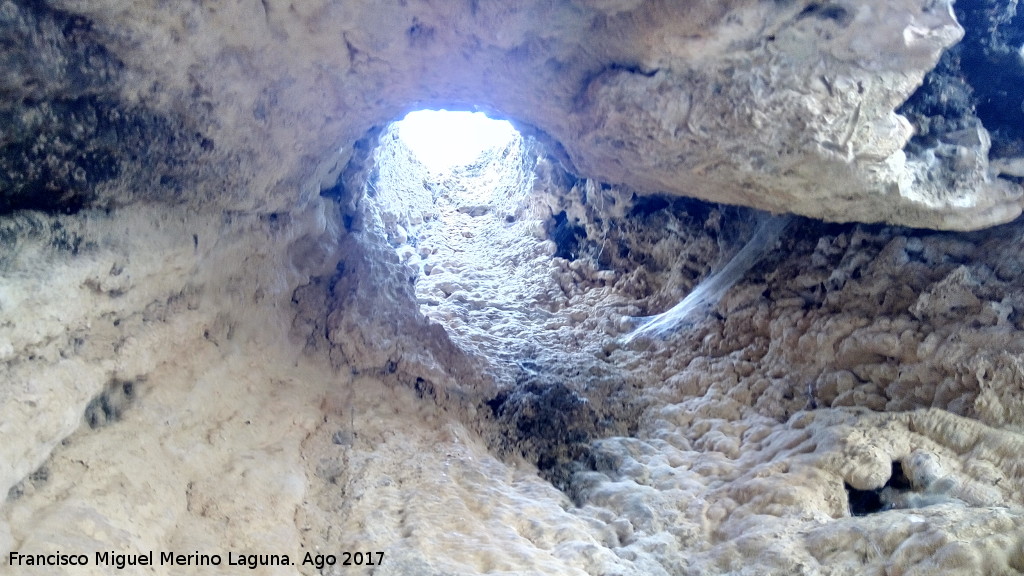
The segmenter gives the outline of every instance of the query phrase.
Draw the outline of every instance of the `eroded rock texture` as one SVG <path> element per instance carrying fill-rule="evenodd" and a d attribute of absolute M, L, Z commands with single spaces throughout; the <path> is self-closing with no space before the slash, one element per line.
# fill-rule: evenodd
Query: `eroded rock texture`
<path fill-rule="evenodd" d="M 53 574 L 107 574 L 114 568 L 95 565 L 95 551 L 289 555 L 292 565 L 256 567 L 255 574 L 1012 574 L 1024 571 L 1024 475 L 1021 471 L 1024 299 L 1021 235 L 1020 20 L 1012 2 L 859 2 L 679 2 L 651 0 L 419 1 L 371 2 L 0 0 L 0 495 L 0 563 L 15 574 L 9 553 L 88 553 L 92 566 L 47 568 Z M 524 137 L 448 174 L 435 174 L 416 164 L 388 124 L 410 109 L 445 106 L 483 108 L 517 123 Z M 649 317 L 664 314 L 744 253 L 760 253 L 714 297 L 653 335 L 635 332 Z M 384 553 L 379 567 L 301 566 L 306 551 L 334 554 L 358 550 Z M 797 214 L 769 235 L 757 234 L 767 215 L 754 209 Z"/>
<path fill-rule="evenodd" d="M 942 53 L 963 35 L 946 3 L 913 1 L 868 4 L 735 2 L 713 5 L 660 1 L 618 3 L 553 1 L 521 3 L 457 2 L 436 6 L 419 2 L 282 4 L 251 1 L 224 4 L 81 2 L 22 3 L 7 0 L 3 11 L 7 66 L 4 149 L 4 206 L 64 209 L 142 198 L 202 202 L 233 209 L 282 209 L 316 191 L 302 185 L 315 172 L 347 160 L 353 142 L 367 130 L 418 106 L 478 106 L 540 130 L 562 146 L 575 172 L 649 193 L 672 193 L 840 221 L 877 221 L 936 228 L 971 229 L 1008 221 L 1020 212 L 1020 189 L 990 168 L 988 130 L 976 123 L 909 154 L 903 150 L 916 128 L 894 110 L 915 91 Z M 141 184 L 129 191 L 109 184 L 123 170 Z M 991 49 L 1004 51 L 1015 36 L 994 30 Z M 963 68 L 1002 71 L 1012 66 L 998 60 Z"/>

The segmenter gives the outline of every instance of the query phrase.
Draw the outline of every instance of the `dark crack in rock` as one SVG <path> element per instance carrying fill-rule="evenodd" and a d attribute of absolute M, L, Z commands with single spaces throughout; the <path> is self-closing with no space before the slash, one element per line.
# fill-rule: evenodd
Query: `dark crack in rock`
<path fill-rule="evenodd" d="M 535 463 L 544 477 L 561 489 L 567 489 L 574 474 L 593 465 L 593 439 L 626 433 L 635 428 L 639 408 L 620 395 L 621 404 L 607 401 L 611 398 L 601 397 L 584 384 L 569 385 L 559 375 L 524 372 L 514 387 L 504 390 L 485 403 L 498 423 L 500 438 L 492 442 L 499 453 L 506 455 L 516 453 Z M 594 403 L 586 396 L 589 392 L 598 400 Z"/>
<path fill-rule="evenodd" d="M 1018 12 L 1016 1 L 994 0 L 968 0 L 954 3 L 954 8 L 958 19 L 965 29 L 964 39 L 943 54 L 934 70 L 925 76 L 922 86 L 896 111 L 910 118 L 916 129 L 906 151 L 912 155 L 932 154 L 931 158 L 958 154 L 957 145 L 974 145 L 973 134 L 981 127 L 987 129 L 991 144 L 988 151 L 996 171 L 1005 178 L 1021 183 L 1024 179 L 1024 87 L 1024 11 Z"/>
<path fill-rule="evenodd" d="M 109 425 L 120 420 L 124 413 L 137 398 L 140 379 L 128 380 L 114 378 L 108 382 L 104 391 L 91 401 L 86 408 L 84 415 L 85 420 L 91 429 L 95 429 Z"/>

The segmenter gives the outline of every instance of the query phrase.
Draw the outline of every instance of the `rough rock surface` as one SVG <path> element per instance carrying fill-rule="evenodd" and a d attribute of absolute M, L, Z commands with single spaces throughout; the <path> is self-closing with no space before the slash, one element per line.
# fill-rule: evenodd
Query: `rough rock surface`
<path fill-rule="evenodd" d="M 346 162 L 355 139 L 414 106 L 480 106 L 543 133 L 562 146 L 574 172 L 648 193 L 671 193 L 840 221 L 879 221 L 933 228 L 974 229 L 1010 220 L 1020 213 L 1021 189 L 989 167 L 990 138 L 984 126 L 943 142 L 932 155 L 903 152 L 915 129 L 908 120 L 894 112 L 963 32 L 946 3 L 929 1 L 836 3 L 739 1 L 712 5 L 662 0 L 607 2 L 537 0 L 525 3 L 476 2 L 302 3 L 246 0 L 223 4 L 142 2 L 4 2 L 5 92 L 1 208 L 74 209 L 83 205 L 117 205 L 137 198 L 204 203 L 229 209 L 274 211 L 300 204 L 316 193 L 309 176 Z M 141 184 L 127 191 L 111 182 L 118 174 Z"/>
<path fill-rule="evenodd" d="M 402 256 L 411 236 L 432 237 L 413 225 L 388 241 L 387 194 L 344 196 L 346 176 L 370 188 L 358 163 L 344 177 L 329 208 L 311 222 L 277 218 L 208 221 L 138 213 L 133 227 L 111 236 L 107 220 L 76 219 L 81 241 L 56 242 L 62 230 L 20 230 L 4 304 L 48 301 L 51 317 L 7 313 L 12 338 L 4 358 L 9 389 L 4 424 L 52 443 L 6 443 L 9 486 L 4 506 L 5 550 L 198 550 L 204 553 L 287 554 L 297 563 L 305 551 L 382 550 L 388 560 L 373 572 L 386 574 L 1012 574 L 1024 569 L 1024 485 L 1018 463 L 1022 269 L 1015 239 L 1021 223 L 969 235 L 795 220 L 768 254 L 713 307 L 660 340 L 621 338 L 637 325 L 634 319 L 671 308 L 742 246 L 756 218 L 747 210 L 657 196 L 646 198 L 559 172 L 548 158 L 532 165 L 537 176 L 507 221 L 504 211 L 472 215 L 444 206 L 461 188 L 452 185 L 433 209 L 467 217 L 451 219 L 443 234 L 464 238 L 464 244 L 439 249 L 425 260 L 448 258 L 434 283 L 428 273 L 411 290 Z M 194 288 L 165 296 L 156 287 L 174 285 L 173 278 L 190 277 Z M 310 566 L 262 568 L 257 573 L 316 574 Z M 261 236 L 279 239 L 258 253 L 250 243 Z M 435 302 L 416 302 L 414 291 L 439 292 Z M 361 325 L 346 325 L 337 318 L 360 310 Z M 472 256 L 497 253 L 507 239 L 505 260 Z M 444 277 L 462 286 L 444 297 Z M 388 159 L 385 147 L 365 159 Z"/>
<path fill-rule="evenodd" d="M 970 233 L 897 227 L 984 228 L 1018 214 L 1022 136 L 1009 103 L 1021 69 L 1014 2 L 962 2 L 955 9 L 968 28 L 965 43 L 941 55 L 962 34 L 945 3 L 675 2 L 616 0 L 501 2 L 153 2 L 0 0 L 0 495 L 0 569 L 19 574 L 8 553 L 182 552 L 288 555 L 294 565 L 256 567 L 253 574 L 1012 574 L 1024 572 L 1024 406 L 1024 262 L 1021 220 Z M 441 104 L 478 105 L 516 120 L 525 139 L 452 174 L 434 175 L 415 165 L 385 125 L 408 109 Z M 738 254 L 763 216 L 736 203 L 866 225 L 796 218 L 719 301 L 688 316 L 659 338 L 628 338 L 643 319 L 669 310 Z M 384 552 L 380 567 L 301 566 L 303 554 L 359 551 Z M 109 574 L 111 566 L 41 568 L 47 574 Z M 1001 66 L 1006 80 L 986 84 L 984 71 Z M 491 193 L 479 201 L 465 194 L 477 186 Z M 194 573 L 237 573 L 224 565 Z"/>

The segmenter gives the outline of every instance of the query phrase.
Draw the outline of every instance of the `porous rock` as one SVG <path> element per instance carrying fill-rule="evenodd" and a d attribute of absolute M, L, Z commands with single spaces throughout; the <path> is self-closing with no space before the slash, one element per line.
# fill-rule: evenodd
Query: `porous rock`
<path fill-rule="evenodd" d="M 957 20 L 946 2 L 673 2 L 666 0 L 541 0 L 522 2 L 211 2 L 0 0 L 0 494 L 0 563 L 21 553 L 191 551 L 207 554 L 288 554 L 293 565 L 260 568 L 255 574 L 313 574 L 302 553 L 382 552 L 375 574 L 759 574 L 768 573 L 1009 574 L 1024 571 L 1022 436 L 1024 262 L 1019 243 L 1021 137 L 1006 85 L 1021 77 L 1013 2 L 959 2 Z M 414 107 L 481 108 L 514 121 L 524 138 L 453 175 L 437 178 L 413 163 L 386 125 Z M 739 252 L 763 216 L 739 205 L 824 219 L 796 218 L 719 300 L 652 338 L 627 339 L 644 318 L 669 310 Z M 109 574 L 110 567 L 51 567 L 56 574 Z M 492 195 L 470 202 L 461 192 L 484 181 Z M 989 87 L 982 72 L 1006 71 Z"/>

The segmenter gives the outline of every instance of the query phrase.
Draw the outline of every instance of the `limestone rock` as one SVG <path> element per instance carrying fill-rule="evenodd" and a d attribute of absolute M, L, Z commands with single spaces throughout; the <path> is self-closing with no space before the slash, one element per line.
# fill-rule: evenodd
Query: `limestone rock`
<path fill-rule="evenodd" d="M 1010 574 L 1024 571 L 1024 280 L 1023 221 L 989 227 L 1019 214 L 1021 137 L 1014 112 L 992 112 L 1012 96 L 1020 43 L 1012 1 L 959 2 L 966 38 L 944 2 L 676 2 L 668 0 L 461 0 L 446 2 L 0 0 L 0 449 L 0 569 L 20 574 L 9 553 L 187 551 L 288 556 L 292 562 L 253 573 L 335 575 L 372 569 L 301 565 L 303 553 L 382 553 L 374 574 L 710 574 L 775 573 Z M 387 124 L 415 107 L 479 107 L 514 120 L 524 137 L 472 167 L 434 178 L 392 142 Z M 743 252 L 760 255 L 722 288 L 721 298 L 654 337 L 628 338 L 645 319 L 670 309 Z M 770 239 L 754 234 L 761 216 L 738 204 L 825 218 L 798 218 Z M 108 574 L 114 567 L 47 567 L 53 574 Z M 997 65 L 1008 72 L 990 87 L 979 86 L 977 72 Z M 469 200 L 467 182 L 489 194 Z"/>
<path fill-rule="evenodd" d="M 12 71 L 3 88 L 16 99 L 4 106 L 12 128 L 4 137 L 5 206 L 62 209 L 75 206 L 120 204 L 136 198 L 204 203 L 229 209 L 274 211 L 310 198 L 320 177 L 346 162 L 356 139 L 414 107 L 473 107 L 498 113 L 564 147 L 564 159 L 577 174 L 630 187 L 643 193 L 668 193 L 840 221 L 877 221 L 944 229 L 975 229 L 1010 220 L 1020 213 L 1021 188 L 989 168 L 985 128 L 980 139 L 928 154 L 907 154 L 904 149 L 916 128 L 894 111 L 914 92 L 945 50 L 961 39 L 962 31 L 948 5 L 930 0 L 849 4 L 735 2 L 713 6 L 657 0 L 620 2 L 534 1 L 513 5 L 465 0 L 432 7 L 421 3 L 304 3 L 302 9 L 274 0 L 223 5 L 59 1 L 27 4 L 6 0 L 3 11 Z M 145 189 L 115 183 L 143 178 L 150 176 Z"/>

